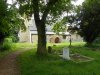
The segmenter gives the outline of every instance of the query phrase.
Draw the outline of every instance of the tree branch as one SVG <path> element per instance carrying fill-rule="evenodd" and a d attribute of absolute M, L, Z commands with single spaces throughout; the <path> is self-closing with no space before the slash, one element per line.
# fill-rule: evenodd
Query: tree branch
<path fill-rule="evenodd" d="M 59 1 L 57 0 L 49 0 L 49 3 L 48 3 L 46 8 L 44 12 L 43 13 L 42 20 L 41 18 L 42 22 L 44 22 L 45 24 L 46 18 L 49 12 L 55 3 Z"/>

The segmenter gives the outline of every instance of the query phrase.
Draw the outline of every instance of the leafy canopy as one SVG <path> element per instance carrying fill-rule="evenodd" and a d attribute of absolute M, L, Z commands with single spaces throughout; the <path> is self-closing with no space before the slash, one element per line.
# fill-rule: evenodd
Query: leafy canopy
<path fill-rule="evenodd" d="M 79 34 L 85 39 L 83 40 L 87 42 L 87 44 L 89 44 L 93 43 L 93 42 L 100 34 L 100 7 L 99 9 L 100 5 L 100 0 L 85 0 L 85 1 L 82 6 L 78 7 L 77 10 L 77 15 L 75 16 L 76 18 L 75 22 L 76 20 L 76 25 L 71 29 L 74 30 L 76 29 Z"/>
<path fill-rule="evenodd" d="M 21 29 L 19 28 L 25 29 L 25 27 L 23 23 L 23 21 L 19 14 L 18 13 L 18 9 L 13 5 L 7 4 L 6 0 L 0 0 L 0 43 L 2 39 L 3 40 L 5 37 L 15 34 L 15 32 L 17 32 Z"/>
<path fill-rule="evenodd" d="M 66 13 L 69 9 L 68 10 L 69 6 L 71 9 L 71 0 L 49 0 L 49 1 L 46 5 L 44 1 L 45 0 L 36 0 L 38 1 L 32 0 L 17 0 L 17 2 L 19 5 L 19 11 L 22 15 L 26 15 L 27 18 L 32 16 L 32 13 L 33 15 L 35 10 L 38 14 L 39 11 L 39 18 L 42 19 L 44 15 L 45 16 L 44 12 L 45 13 L 48 13 L 48 16 L 46 18 L 46 23 L 50 24 L 51 23 L 53 22 L 54 23 L 57 19 L 61 17 L 62 13 L 63 15 L 65 11 Z M 36 5 L 37 2 L 38 5 Z M 49 12 L 46 11 L 50 10 L 49 11 Z"/>

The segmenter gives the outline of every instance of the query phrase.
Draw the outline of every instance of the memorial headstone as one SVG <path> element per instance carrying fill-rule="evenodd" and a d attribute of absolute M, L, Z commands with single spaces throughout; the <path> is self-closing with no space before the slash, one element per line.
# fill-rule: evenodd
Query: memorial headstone
<path fill-rule="evenodd" d="M 52 47 L 50 46 L 48 46 L 48 53 L 50 53 L 51 55 L 52 51 Z"/>
<path fill-rule="evenodd" d="M 63 59 L 71 60 L 70 59 L 69 52 L 69 48 L 63 48 Z"/>

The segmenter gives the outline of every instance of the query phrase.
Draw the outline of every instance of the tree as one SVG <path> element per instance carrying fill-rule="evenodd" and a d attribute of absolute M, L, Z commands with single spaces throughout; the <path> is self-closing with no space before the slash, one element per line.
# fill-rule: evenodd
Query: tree
<path fill-rule="evenodd" d="M 9 37 L 10 35 L 13 41 L 14 42 L 20 41 L 19 40 L 18 34 L 20 30 L 20 29 L 24 31 L 26 30 L 26 28 L 24 24 L 24 18 L 23 20 L 18 12 L 18 10 L 15 6 L 11 6 L 9 9 L 9 20 L 8 21 L 10 25 L 9 33 L 10 31 Z"/>
<path fill-rule="evenodd" d="M 88 45 L 92 44 L 95 39 L 100 35 L 100 8 L 97 7 L 100 7 L 100 1 L 98 0 L 86 0 L 80 8 L 79 6 L 77 12 L 78 10 L 78 12 L 76 16 L 76 20 L 75 21 L 77 22 L 75 26 L 71 28 L 73 29 L 71 30 L 76 30 L 80 36 L 81 35 L 83 37 L 84 41 L 86 41 Z"/>
<path fill-rule="evenodd" d="M 99 36 L 100 32 L 100 8 L 97 7 L 100 7 L 100 1 L 98 0 L 91 0 L 93 1 L 89 0 L 87 1 L 83 4 L 83 8 L 80 19 L 81 19 L 80 28 L 80 32 L 78 32 L 82 35 L 80 36 L 83 36 L 84 40 L 88 43 L 86 44 L 92 44 L 93 41 Z"/>
<path fill-rule="evenodd" d="M 17 12 L 17 11 L 16 7 L 12 6 L 8 4 L 7 4 L 6 0 L 0 0 L 0 49 L 3 43 L 5 37 L 6 39 L 6 37 L 11 35 L 14 34 L 14 33 L 16 30 L 20 30 L 21 27 L 22 29 L 25 28 L 22 20 Z M 8 8 L 8 6 L 9 6 L 9 7 Z"/>
<path fill-rule="evenodd" d="M 59 14 L 60 16 L 65 10 L 66 12 L 67 3 L 71 3 L 71 1 L 69 0 L 48 0 L 48 2 L 44 3 L 44 0 L 17 0 L 17 2 L 19 5 L 20 12 L 22 15 L 25 14 L 29 17 L 30 15 L 34 14 L 35 23 L 37 28 L 38 34 L 38 41 L 37 54 L 42 55 L 43 55 L 47 54 L 46 47 L 46 33 L 45 35 L 46 31 L 45 32 L 46 29 L 45 28 L 47 21 L 48 23 L 48 18 L 51 18 L 52 21 L 56 16 L 58 19 Z"/>
<path fill-rule="evenodd" d="M 59 35 L 59 32 L 66 32 L 67 29 L 66 24 L 66 19 L 62 19 L 62 20 L 54 24 L 52 29 L 53 31 L 54 32 Z"/>
<path fill-rule="evenodd" d="M 7 28 L 8 30 L 8 25 L 6 25 L 6 29 L 4 25 L 7 24 L 6 18 L 5 14 L 6 16 L 7 10 L 7 6 L 4 0 L 0 0 L 0 44 L 2 44 L 5 36 L 8 35 Z"/>

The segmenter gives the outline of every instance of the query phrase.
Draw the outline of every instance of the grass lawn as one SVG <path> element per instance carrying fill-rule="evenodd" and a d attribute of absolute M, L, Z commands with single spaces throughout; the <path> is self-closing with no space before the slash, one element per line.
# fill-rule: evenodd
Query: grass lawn
<path fill-rule="evenodd" d="M 0 59 L 7 55 L 7 54 L 11 52 L 12 51 L 2 51 L 4 52 L 0 52 Z"/>
<path fill-rule="evenodd" d="M 25 52 L 21 55 L 18 58 L 18 62 L 20 66 L 21 74 L 22 75 L 100 75 L 100 47 L 89 48 L 82 46 L 85 44 L 83 43 L 73 43 L 71 49 L 70 47 L 70 52 L 73 53 L 77 53 L 90 57 L 95 59 L 92 61 L 86 62 L 76 63 L 70 60 L 68 61 L 66 61 L 60 58 L 59 56 L 55 55 L 50 55 L 43 57 L 39 57 L 35 55 L 36 50 L 35 48 L 29 51 Z M 53 46 L 53 49 L 56 50 L 62 50 L 62 48 L 68 46 L 68 44 L 66 43 L 62 43 L 60 44 L 56 44 L 56 46 Z M 48 44 L 49 46 L 51 45 L 52 47 L 52 44 Z"/>
<path fill-rule="evenodd" d="M 31 47 L 32 48 L 33 47 L 34 49 L 35 45 L 36 44 L 23 43 L 13 43 L 11 49 L 9 50 L 5 50 L 0 52 L 0 59 L 12 52 L 16 51 L 17 50 L 26 49 L 24 48 Z"/>

